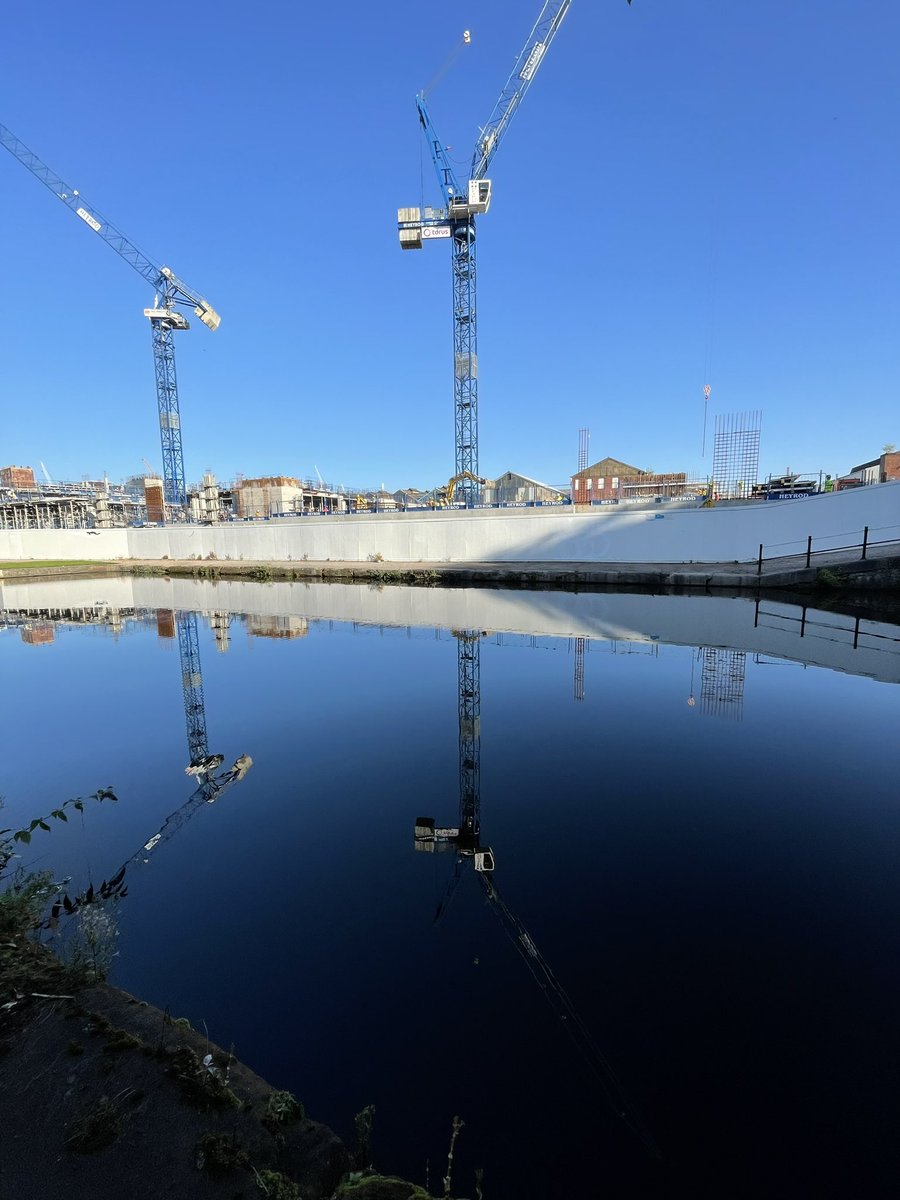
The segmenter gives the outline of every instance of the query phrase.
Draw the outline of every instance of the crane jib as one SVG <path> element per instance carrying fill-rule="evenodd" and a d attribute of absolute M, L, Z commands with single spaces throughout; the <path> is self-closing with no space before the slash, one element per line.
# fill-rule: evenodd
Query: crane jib
<path fill-rule="evenodd" d="M 96 220 L 85 208 L 80 207 L 75 210 L 77 215 L 83 219 L 94 231 L 99 232 L 102 227 L 101 223 Z"/>

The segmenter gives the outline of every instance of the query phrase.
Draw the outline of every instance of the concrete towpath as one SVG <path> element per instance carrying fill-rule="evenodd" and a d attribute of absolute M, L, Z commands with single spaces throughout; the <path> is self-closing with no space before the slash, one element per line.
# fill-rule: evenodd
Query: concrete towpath
<path fill-rule="evenodd" d="M 859 548 L 816 553 L 807 567 L 805 554 L 756 563 L 634 563 L 567 561 L 489 562 L 314 561 L 214 560 L 131 560 L 122 564 L 126 571 L 227 578 L 270 579 L 378 580 L 384 582 L 423 582 L 448 585 L 607 586 L 622 588 L 653 587 L 756 590 L 760 588 L 808 589 L 824 586 L 848 586 L 900 590 L 900 545 L 870 546 L 863 560 Z"/>

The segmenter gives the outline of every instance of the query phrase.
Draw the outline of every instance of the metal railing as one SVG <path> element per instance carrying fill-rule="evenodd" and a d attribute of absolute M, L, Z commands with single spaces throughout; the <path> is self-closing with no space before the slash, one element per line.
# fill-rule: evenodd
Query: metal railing
<path fill-rule="evenodd" d="M 900 524 L 882 527 L 865 526 L 862 530 L 830 535 L 820 535 L 816 539 L 813 534 L 808 535 L 805 544 L 801 540 L 769 545 L 759 544 L 757 563 L 757 574 L 762 575 L 763 562 L 774 562 L 782 559 L 797 558 L 804 559 L 806 568 L 811 567 L 813 556 L 852 550 L 860 550 L 859 561 L 866 560 L 870 548 L 883 545 L 896 544 L 900 545 Z M 860 540 L 836 545 L 820 546 L 814 550 L 814 541 L 844 539 L 860 534 Z M 798 546 L 802 549 L 783 551 L 779 554 L 766 553 L 786 546 Z M 893 533 L 893 536 L 876 538 L 871 535 Z"/>

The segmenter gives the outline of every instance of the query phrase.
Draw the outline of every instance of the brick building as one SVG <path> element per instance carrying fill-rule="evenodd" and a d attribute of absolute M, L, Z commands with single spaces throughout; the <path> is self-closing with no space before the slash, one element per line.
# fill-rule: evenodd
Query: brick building
<path fill-rule="evenodd" d="M 853 467 L 849 473 L 849 477 L 857 478 L 863 484 L 880 483 L 900 480 L 900 451 L 886 451 L 878 458 Z"/>
<path fill-rule="evenodd" d="M 659 474 L 644 470 L 610 457 L 606 457 L 572 476 L 572 501 L 576 504 L 646 500 L 662 497 L 670 498 L 683 496 L 693 490 L 693 484 L 688 483 L 686 473 L 682 472 Z"/>
<path fill-rule="evenodd" d="M 36 490 L 36 484 L 33 469 L 29 467 L 13 466 L 0 467 L 0 487 L 16 490 Z"/>

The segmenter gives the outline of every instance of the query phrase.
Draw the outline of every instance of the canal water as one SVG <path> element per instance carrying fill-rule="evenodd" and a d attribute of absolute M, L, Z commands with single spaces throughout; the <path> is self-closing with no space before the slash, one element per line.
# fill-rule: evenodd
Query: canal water
<path fill-rule="evenodd" d="M 892 621 L 741 599 L 356 586 L 99 579 L 61 584 L 3 585 L 0 644 L 3 686 L 3 826 L 16 826 L 72 797 L 111 785 L 119 802 L 87 803 L 82 816 L 33 839 L 24 859 L 84 887 L 130 860 L 110 981 L 202 1029 L 352 1142 L 355 1112 L 375 1104 L 375 1164 L 442 1192 L 453 1116 L 464 1120 L 454 1153 L 453 1194 L 488 1200 L 534 1197 L 876 1197 L 897 1195 L 900 964 L 900 628 Z M 189 761 L 182 680 L 186 673 L 193 735 L 225 760 L 201 795 Z M 414 842 L 417 818 L 458 827 L 461 800 L 481 833 L 459 843 Z M 253 768 L 229 782 L 226 771 L 244 753 Z"/>

